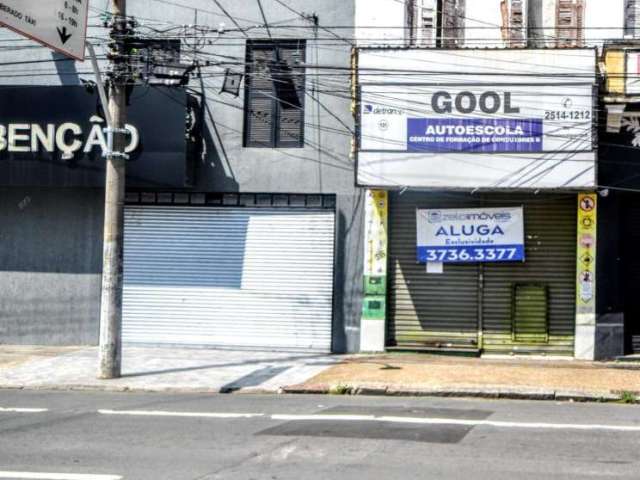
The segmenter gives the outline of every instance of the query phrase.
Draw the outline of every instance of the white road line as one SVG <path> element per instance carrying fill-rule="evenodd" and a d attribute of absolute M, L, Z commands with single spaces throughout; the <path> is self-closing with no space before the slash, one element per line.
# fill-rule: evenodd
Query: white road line
<path fill-rule="evenodd" d="M 0 478 L 15 479 L 55 480 L 120 480 L 124 477 L 117 475 L 108 475 L 86 474 L 51 473 L 41 472 L 27 472 L 5 471 L 0 471 Z"/>
<path fill-rule="evenodd" d="M 228 418 L 232 419 L 261 417 L 265 414 L 259 413 L 234 413 L 212 412 L 188 412 L 166 411 L 158 411 L 154 410 L 150 411 L 140 410 L 116 410 L 102 409 L 97 412 L 106 415 L 119 415 L 142 416 L 157 416 L 180 417 L 193 417 L 216 418 Z"/>
<path fill-rule="evenodd" d="M 286 414 L 284 415 L 272 415 L 271 418 L 275 420 L 298 421 L 302 420 L 331 421 L 368 421 L 390 423 L 401 423 L 435 425 L 485 426 L 490 426 L 498 428 L 507 428 L 575 430 L 599 430 L 633 432 L 640 432 L 640 426 L 607 425 L 603 424 L 575 424 L 555 423 L 533 422 L 513 422 L 486 420 L 478 420 L 443 418 L 417 417 L 383 416 L 359 415 L 298 415 Z"/>
<path fill-rule="evenodd" d="M 48 409 L 44 408 L 18 408 L 4 407 L 0 407 L 0 413 L 40 413 L 48 411 Z"/>
<path fill-rule="evenodd" d="M 379 417 L 372 415 L 358 415 L 320 414 L 297 415 L 295 414 L 275 414 L 270 416 L 272 420 L 292 421 L 305 421 L 303 420 L 322 421 L 377 421 Z"/>
<path fill-rule="evenodd" d="M 191 412 L 163 411 L 128 410 L 98 410 L 99 414 L 110 415 L 150 416 L 183 417 L 195 417 L 229 419 L 235 419 L 266 418 L 278 421 L 332 421 L 365 422 L 396 423 L 431 425 L 454 425 L 474 427 L 479 426 L 486 426 L 498 428 L 521 429 L 539 429 L 566 430 L 636 432 L 640 433 L 640 425 L 577 424 L 563 423 L 529 422 L 519 422 L 449 418 L 385 416 L 380 416 L 361 414 L 274 414 L 270 415 L 261 413 Z"/>

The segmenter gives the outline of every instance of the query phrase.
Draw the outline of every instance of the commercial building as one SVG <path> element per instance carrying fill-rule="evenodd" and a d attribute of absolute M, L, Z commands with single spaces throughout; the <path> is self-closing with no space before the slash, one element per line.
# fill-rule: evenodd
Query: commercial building
<path fill-rule="evenodd" d="M 129 155 L 125 223 L 123 334 L 125 343 L 198 345 L 356 352 L 395 349 L 557 355 L 589 359 L 611 357 L 640 349 L 634 285 L 639 270 L 634 253 L 638 213 L 635 177 L 637 82 L 622 93 L 610 84 L 638 65 L 636 56 L 618 56 L 617 70 L 602 51 L 605 44 L 638 31 L 635 1 L 527 0 L 399 0 L 221 2 L 223 9 L 207 1 L 131 0 L 128 13 L 138 21 L 135 70 L 148 76 L 177 60 L 196 67 L 184 88 L 139 83 L 129 95 Z M 12 45 L 2 50 L 3 74 L 0 79 L 0 342 L 17 344 L 96 344 L 98 339 L 102 240 L 104 126 L 90 69 L 3 31 L 1 39 Z M 106 11 L 92 10 L 90 37 L 104 54 Z M 603 74 L 610 74 L 606 92 L 597 91 Z M 603 126 L 603 101 L 608 107 L 607 132 Z"/>
<path fill-rule="evenodd" d="M 593 357 L 595 345 L 595 225 L 579 225 L 578 210 L 595 222 L 596 146 L 592 135 L 596 98 L 596 51 L 592 49 L 537 50 L 493 49 L 442 50 L 406 48 L 398 50 L 363 48 L 358 51 L 359 130 L 357 176 L 359 185 L 388 190 L 387 244 L 365 254 L 389 257 L 386 281 L 388 298 L 385 347 L 503 353 L 525 353 Z M 362 335 L 382 339 L 383 324 L 373 315 L 363 321 Z M 378 302 L 382 309 L 384 296 L 374 291 L 364 302 Z M 374 244 L 379 243 L 380 232 L 368 232 Z M 365 256 L 365 270 L 371 264 Z"/>
<path fill-rule="evenodd" d="M 141 0 L 130 2 L 128 12 L 147 51 L 135 67 L 144 71 L 167 64 L 167 46 L 182 38 L 173 59 L 199 66 L 187 88 L 138 85 L 129 97 L 130 138 L 125 222 L 123 342 L 136 343 L 285 348 L 342 352 L 358 350 L 361 303 L 362 194 L 354 185 L 353 159 L 349 155 L 353 127 L 349 82 L 353 31 L 322 28 L 352 23 L 354 3 L 329 0 L 316 13 L 307 11 L 308 2 L 261 1 L 262 11 L 256 2 L 225 2 L 222 10 L 209 1 L 172 2 Z M 13 46 L 2 51 L 3 74 L 0 89 L 2 116 L 0 174 L 0 342 L 14 344 L 97 344 L 100 300 L 104 169 L 102 120 L 90 66 L 75 63 L 4 31 L 1 37 Z M 102 59 L 108 39 L 101 23 L 109 19 L 107 13 L 92 8 L 89 35 Z"/>

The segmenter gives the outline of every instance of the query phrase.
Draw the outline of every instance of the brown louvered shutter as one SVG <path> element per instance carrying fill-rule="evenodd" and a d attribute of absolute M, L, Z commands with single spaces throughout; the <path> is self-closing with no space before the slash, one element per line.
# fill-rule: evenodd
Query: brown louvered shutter
<path fill-rule="evenodd" d="M 625 35 L 631 36 L 634 38 L 638 38 L 640 35 L 640 1 L 636 0 L 625 0 L 624 11 L 624 20 L 625 18 L 624 31 Z"/>
<path fill-rule="evenodd" d="M 584 46 L 584 0 L 558 0 L 556 6 L 556 46 L 561 47 L 575 47 Z"/>
<path fill-rule="evenodd" d="M 409 44 L 413 46 L 417 45 L 431 47 L 436 46 L 436 37 L 437 15 L 436 0 L 407 0 L 407 24 L 409 31 Z"/>
<path fill-rule="evenodd" d="M 513 48 L 516 47 L 522 47 L 526 46 L 525 39 L 524 9 L 523 0 L 511 0 L 509 16 L 509 46 Z"/>
<path fill-rule="evenodd" d="M 465 0 L 442 0 L 441 31 L 442 47 L 447 48 L 455 48 L 463 46 L 464 42 L 465 8 Z"/>
<path fill-rule="evenodd" d="M 247 89 L 246 93 L 247 97 L 245 111 L 245 147 L 274 147 L 274 126 L 275 94 L 269 66 L 275 57 L 273 46 L 265 46 L 249 45 L 247 55 Z"/>
<path fill-rule="evenodd" d="M 278 147 L 288 148 L 303 147 L 304 141 L 305 70 L 304 72 L 305 52 L 304 43 L 300 42 L 295 44 L 280 45 L 278 53 L 279 74 L 274 76 L 278 101 L 277 105 L 278 122 L 276 130 L 276 143 Z"/>

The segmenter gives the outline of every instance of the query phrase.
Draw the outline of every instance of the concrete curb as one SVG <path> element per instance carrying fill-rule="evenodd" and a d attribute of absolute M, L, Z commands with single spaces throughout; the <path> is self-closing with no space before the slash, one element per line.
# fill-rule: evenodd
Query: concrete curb
<path fill-rule="evenodd" d="M 70 384 L 46 385 L 27 385 L 21 386 L 0 384 L 0 390 L 60 391 L 126 393 L 161 393 L 240 394 L 244 395 L 259 394 L 354 395 L 412 397 L 436 397 L 535 400 L 584 402 L 619 402 L 622 398 L 622 392 L 593 392 L 519 388 L 443 387 L 416 388 L 411 386 L 391 385 L 368 385 L 364 384 L 344 385 L 315 384 L 286 386 L 277 388 L 250 387 L 238 389 L 179 386 L 175 387 L 143 387 L 120 385 Z M 639 398 L 640 392 L 634 392 Z"/>
<path fill-rule="evenodd" d="M 615 392 L 592 392 L 545 389 L 510 388 L 499 388 L 439 387 L 419 388 L 406 386 L 340 385 L 298 385 L 283 387 L 282 392 L 289 394 L 332 394 L 355 395 L 390 396 L 441 397 L 535 400 L 589 402 L 617 402 L 621 400 L 623 394 Z"/>
<path fill-rule="evenodd" d="M 94 392 L 119 393 L 180 393 L 189 394 L 193 393 L 226 394 L 279 394 L 284 393 L 283 388 L 271 389 L 263 389 L 255 387 L 251 387 L 240 389 L 224 388 L 190 387 L 186 386 L 178 387 L 136 387 L 117 385 L 95 385 L 73 384 L 49 385 L 27 385 L 21 386 L 0 384 L 0 390 L 50 391 Z"/>

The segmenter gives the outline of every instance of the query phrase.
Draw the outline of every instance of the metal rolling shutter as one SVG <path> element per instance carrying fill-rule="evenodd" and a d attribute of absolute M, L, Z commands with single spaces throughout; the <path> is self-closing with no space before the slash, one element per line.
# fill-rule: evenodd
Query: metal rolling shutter
<path fill-rule="evenodd" d="M 638 298 L 640 279 L 640 258 L 637 254 L 637 249 L 640 244 L 640 199 L 634 194 L 622 198 L 624 226 L 622 238 L 624 247 L 624 293 L 625 305 L 624 309 L 625 323 L 625 332 L 627 346 L 626 350 L 633 354 L 640 354 L 640 302 Z"/>
<path fill-rule="evenodd" d="M 390 277 L 388 345 L 404 348 L 429 347 L 447 347 L 476 348 L 480 308 L 482 312 L 483 336 L 483 349 L 488 352 L 516 352 L 573 355 L 575 320 L 576 195 L 526 195 L 504 194 L 465 195 L 451 192 L 447 194 L 423 193 L 392 194 L 390 205 Z M 470 208 L 486 206 L 517 206 L 524 205 L 525 225 L 526 261 L 522 263 L 445 264 L 443 274 L 426 274 L 425 265 L 415 263 L 415 208 Z M 516 336 L 513 329 L 514 289 L 516 285 L 536 285 L 546 287 L 548 335 L 541 341 L 542 336 Z M 482 271 L 482 283 L 479 276 Z"/>
<path fill-rule="evenodd" d="M 334 231 L 334 212 L 318 210 L 268 209 L 159 206 L 128 206 L 125 212 L 123 340 L 127 342 L 172 344 L 222 345 L 252 347 L 299 348 L 328 351 L 331 345 Z"/>
<path fill-rule="evenodd" d="M 487 195 L 483 197 L 485 206 L 513 206 L 524 205 L 525 239 L 526 259 L 525 263 L 484 263 L 483 313 L 484 333 L 484 350 L 490 352 L 505 352 L 542 353 L 564 355 L 573 355 L 575 320 L 576 224 L 576 195 L 553 195 L 519 196 L 511 195 Z M 513 289 L 515 284 L 533 284 L 546 286 L 548 298 L 548 341 L 518 341 L 512 330 L 513 325 L 512 310 Z"/>
<path fill-rule="evenodd" d="M 468 200 L 433 194 L 408 192 L 401 195 L 392 193 L 390 204 L 390 283 L 388 335 L 388 345 L 402 348 L 445 347 L 476 348 L 478 323 L 478 268 L 477 264 L 457 265 L 446 265 L 443 274 L 426 274 L 425 265 L 416 263 L 416 208 L 448 208 L 472 206 Z"/>

